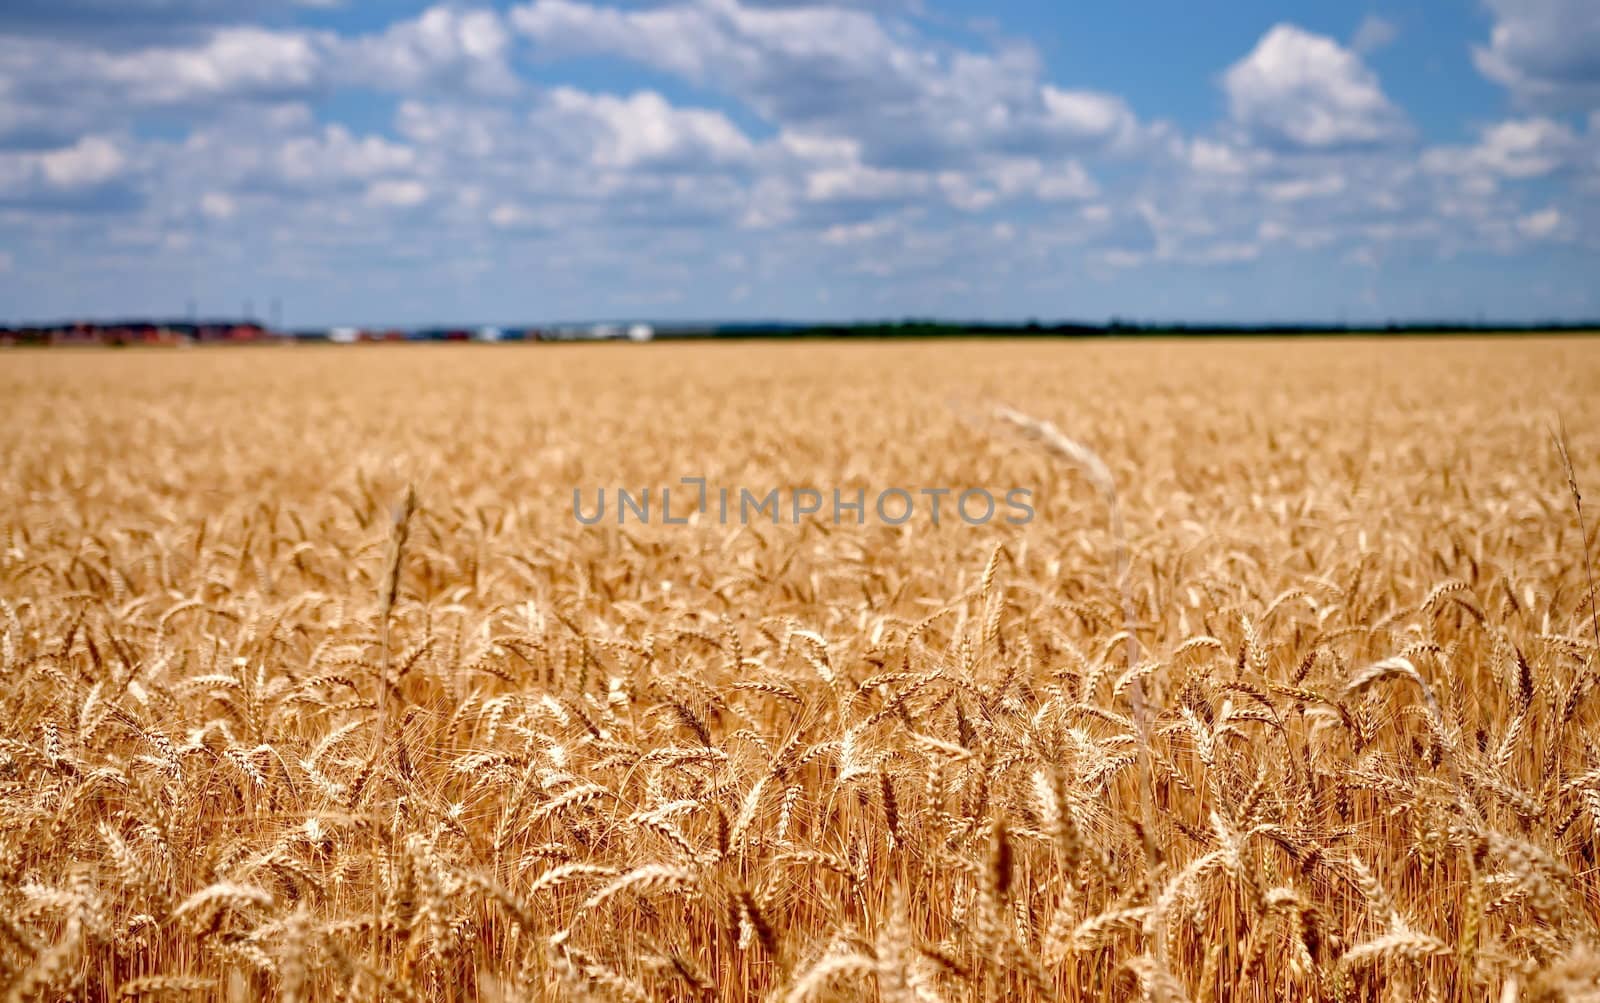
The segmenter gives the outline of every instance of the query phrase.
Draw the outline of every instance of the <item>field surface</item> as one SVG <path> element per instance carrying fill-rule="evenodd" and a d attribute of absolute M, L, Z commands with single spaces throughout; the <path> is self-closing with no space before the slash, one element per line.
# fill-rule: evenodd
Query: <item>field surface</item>
<path fill-rule="evenodd" d="M 1593 1000 L 1600 991 L 1600 704 L 1584 542 L 1551 425 L 1562 420 L 1578 485 L 1600 500 L 1600 341 L 1011 342 L 448 346 L 0 353 L 0 991 L 7 999 L 832 1000 Z M 616 521 L 616 488 L 688 500 L 687 476 L 738 491 L 821 489 L 829 502 L 816 517 Z M 1030 490 L 1031 522 L 930 520 L 920 490 Z M 894 487 L 916 494 L 913 518 L 888 526 L 871 500 Z M 865 525 L 833 520 L 832 489 L 868 492 Z M 592 527 L 573 516 L 574 488 L 589 513 L 601 488 L 613 507 Z"/>

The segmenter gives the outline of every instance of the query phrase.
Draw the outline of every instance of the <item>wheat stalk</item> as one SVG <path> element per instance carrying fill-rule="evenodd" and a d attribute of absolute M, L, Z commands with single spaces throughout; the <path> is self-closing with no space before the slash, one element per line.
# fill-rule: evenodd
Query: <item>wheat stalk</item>
<path fill-rule="evenodd" d="M 372 762 L 381 766 L 387 763 L 389 690 L 391 685 L 391 617 L 398 594 L 410 523 L 416 504 L 414 488 L 408 485 L 402 500 L 394 510 L 388 547 L 379 595 L 380 667 L 375 698 L 377 710 L 375 745 Z M 380 820 L 375 816 L 372 823 L 373 882 L 371 896 L 371 913 L 375 920 L 380 912 L 381 895 L 377 876 L 381 871 L 378 860 L 383 852 Z M 369 965 L 374 972 L 379 969 L 382 937 L 381 924 L 374 923 L 370 944 Z"/>
<path fill-rule="evenodd" d="M 1552 430 L 1552 436 L 1561 458 L 1580 531 L 1580 542 L 1586 576 L 1587 596 L 1596 651 L 1600 653 L 1600 611 L 1596 607 L 1596 595 L 1592 562 L 1589 555 L 1586 525 L 1581 503 L 1582 499 L 1568 449 L 1564 421 L 1560 424 L 1559 431 Z"/>

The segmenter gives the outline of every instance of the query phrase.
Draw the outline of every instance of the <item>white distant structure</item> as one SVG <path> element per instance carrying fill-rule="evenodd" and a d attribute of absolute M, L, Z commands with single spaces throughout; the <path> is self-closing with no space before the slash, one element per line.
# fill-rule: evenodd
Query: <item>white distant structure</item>
<path fill-rule="evenodd" d="M 355 327 L 335 327 L 328 330 L 328 342 L 340 344 L 353 344 L 359 339 L 359 329 Z"/>
<path fill-rule="evenodd" d="M 531 340 L 557 342 L 619 341 L 637 343 L 651 342 L 657 336 L 656 328 L 651 323 L 637 322 L 625 323 L 597 322 L 591 323 L 550 325 L 520 336 L 515 328 L 510 331 L 497 326 L 485 326 L 451 332 L 454 338 L 467 338 L 476 342 L 496 342 L 509 340 Z M 330 331 L 330 340 L 336 340 Z"/>

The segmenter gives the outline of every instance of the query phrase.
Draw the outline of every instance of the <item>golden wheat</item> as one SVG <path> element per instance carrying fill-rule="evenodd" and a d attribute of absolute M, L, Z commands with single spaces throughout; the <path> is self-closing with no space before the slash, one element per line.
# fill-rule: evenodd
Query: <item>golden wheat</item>
<path fill-rule="evenodd" d="M 6 354 L 0 367 L 0 979 L 4 999 L 827 1000 L 1593 1000 L 1600 997 L 1600 765 L 1596 624 L 1579 487 L 1600 482 L 1600 343 L 1515 341 L 690 345 Z M 714 502 L 683 524 L 575 520 L 572 489 L 681 487 L 684 476 L 738 489 L 1030 488 L 1037 515 L 1027 524 L 873 520 L 721 521 Z M 948 400 L 1005 401 L 964 421 Z"/>

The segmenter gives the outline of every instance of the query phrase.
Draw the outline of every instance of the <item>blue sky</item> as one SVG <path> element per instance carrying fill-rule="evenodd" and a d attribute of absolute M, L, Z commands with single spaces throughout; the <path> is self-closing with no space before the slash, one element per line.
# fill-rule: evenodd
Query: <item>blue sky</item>
<path fill-rule="evenodd" d="M 536 322 L 568 319 L 1139 318 L 1195 321 L 1600 318 L 1600 5 L 1591 0 L 1197 5 L 1166 0 L 1127 5 L 961 0 L 664 0 L 527 0 L 502 4 L 267 0 L 10 0 L 0 7 L 0 321 L 237 312 L 278 302 L 287 325 Z"/>

